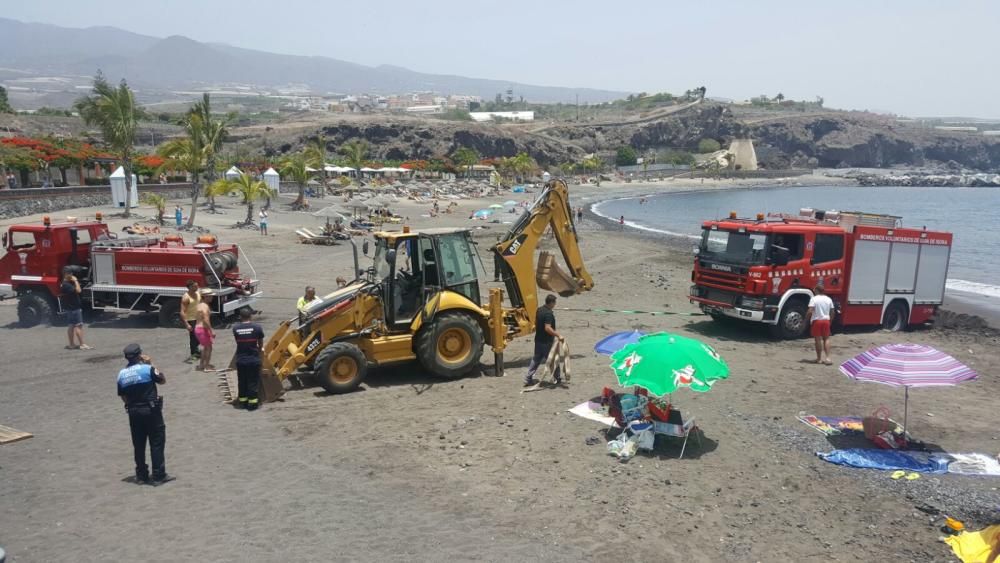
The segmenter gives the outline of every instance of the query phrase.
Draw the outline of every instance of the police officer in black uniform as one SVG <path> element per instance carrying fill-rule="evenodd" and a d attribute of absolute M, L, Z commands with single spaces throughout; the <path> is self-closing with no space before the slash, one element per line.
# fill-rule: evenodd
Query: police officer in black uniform
<path fill-rule="evenodd" d="M 129 417 L 136 469 L 136 482 L 158 485 L 173 479 L 166 474 L 164 457 L 165 439 L 165 425 L 162 414 L 163 402 L 157 391 L 157 384 L 166 384 L 165 376 L 152 365 L 149 357 L 143 354 L 139 345 L 134 343 L 125 347 L 123 353 L 129 365 L 118 373 L 117 384 L 118 394 L 122 399 Z M 149 444 L 152 467 L 152 480 L 145 460 L 145 453 L 147 440 Z"/>

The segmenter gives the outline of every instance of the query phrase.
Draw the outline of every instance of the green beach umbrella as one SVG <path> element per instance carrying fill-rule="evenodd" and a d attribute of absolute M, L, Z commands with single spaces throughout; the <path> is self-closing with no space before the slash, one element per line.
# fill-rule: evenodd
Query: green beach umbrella
<path fill-rule="evenodd" d="M 625 346 L 611 356 L 611 366 L 621 386 L 640 386 L 656 396 L 666 395 L 685 387 L 698 392 L 708 392 L 715 381 L 728 378 L 730 368 L 713 348 L 696 340 L 662 332 L 644 336 L 636 342 Z"/>

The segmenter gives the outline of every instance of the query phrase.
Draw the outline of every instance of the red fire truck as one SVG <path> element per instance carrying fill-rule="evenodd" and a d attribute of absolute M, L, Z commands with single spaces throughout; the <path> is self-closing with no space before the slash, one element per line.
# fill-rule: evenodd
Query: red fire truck
<path fill-rule="evenodd" d="M 46 216 L 42 223 L 13 225 L 2 236 L 5 253 L 0 259 L 0 291 L 18 298 L 18 322 L 25 327 L 56 320 L 62 311 L 59 295 L 63 268 L 70 267 L 81 282 L 83 307 L 99 311 L 141 312 L 158 312 L 161 326 L 179 326 L 180 299 L 186 290 L 187 280 L 195 280 L 206 292 L 215 295 L 212 305 L 216 314 L 229 317 L 242 307 L 252 306 L 262 295 L 252 266 L 243 253 L 242 258 L 252 276 L 244 278 L 239 269 L 241 251 L 237 245 L 219 245 L 213 236 L 200 236 L 198 242 L 188 247 L 180 236 L 118 238 L 97 215 L 95 221 L 75 221 L 52 224 Z"/>
<path fill-rule="evenodd" d="M 798 215 L 757 215 L 756 219 L 739 218 L 732 212 L 727 220 L 704 221 L 701 241 L 696 250 L 690 300 L 715 319 L 730 317 L 767 324 L 782 338 L 797 338 L 807 333 L 807 305 L 816 285 L 821 284 L 836 305 L 838 325 L 880 325 L 893 332 L 929 321 L 943 301 L 953 234 L 917 228 L 904 228 L 900 217 L 857 212 L 843 212 L 802 209 Z"/>

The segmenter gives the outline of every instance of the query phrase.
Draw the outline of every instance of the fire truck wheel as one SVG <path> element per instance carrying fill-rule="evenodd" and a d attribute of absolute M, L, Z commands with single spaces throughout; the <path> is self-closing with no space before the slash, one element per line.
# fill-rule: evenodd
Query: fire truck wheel
<path fill-rule="evenodd" d="M 905 329 L 908 324 L 908 310 L 906 304 L 900 301 L 894 301 L 889 306 L 884 314 L 882 325 L 883 329 L 892 332 L 897 332 Z"/>
<path fill-rule="evenodd" d="M 777 335 L 784 339 L 796 339 L 802 337 L 807 331 L 808 325 L 806 321 L 807 305 L 803 300 L 796 299 L 794 300 L 789 300 L 782 309 L 776 329 Z"/>
<path fill-rule="evenodd" d="M 19 323 L 21 327 L 31 327 L 41 324 L 51 324 L 54 318 L 54 308 L 50 298 L 40 293 L 29 292 L 21 296 L 18 300 L 18 305 L 17 310 Z"/>
<path fill-rule="evenodd" d="M 159 326 L 166 328 L 179 328 L 184 325 L 180 316 L 180 308 L 181 306 L 180 299 L 168 299 L 160 303 L 159 316 Z"/>
<path fill-rule="evenodd" d="M 340 342 L 329 345 L 320 352 L 316 360 L 314 372 L 321 386 L 328 392 L 332 394 L 338 394 L 347 393 L 356 389 L 363 381 L 366 375 L 367 367 L 367 359 L 359 347 L 350 343 Z"/>

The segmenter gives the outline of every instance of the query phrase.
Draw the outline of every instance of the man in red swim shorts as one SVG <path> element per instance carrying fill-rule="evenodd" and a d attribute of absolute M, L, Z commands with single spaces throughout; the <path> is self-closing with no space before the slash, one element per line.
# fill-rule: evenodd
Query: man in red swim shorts
<path fill-rule="evenodd" d="M 814 338 L 816 354 L 816 363 L 832 364 L 830 357 L 830 347 L 829 340 L 831 333 L 831 324 L 835 315 L 834 304 L 831 298 L 825 294 L 823 286 L 818 284 L 814 289 L 814 294 L 808 305 L 807 317 L 811 323 L 811 334 Z"/>

